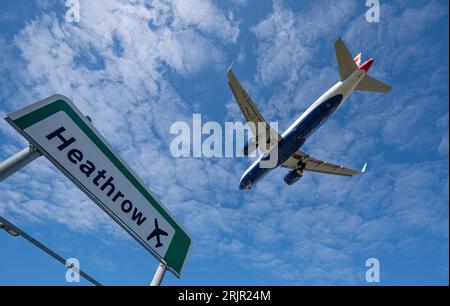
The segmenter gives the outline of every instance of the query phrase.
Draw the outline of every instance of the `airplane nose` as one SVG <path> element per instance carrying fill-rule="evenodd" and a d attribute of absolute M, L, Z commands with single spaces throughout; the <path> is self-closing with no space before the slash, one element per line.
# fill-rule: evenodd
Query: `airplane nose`
<path fill-rule="evenodd" d="M 242 180 L 240 183 L 239 188 L 241 190 L 250 189 L 251 183 L 250 181 L 246 181 Z"/>

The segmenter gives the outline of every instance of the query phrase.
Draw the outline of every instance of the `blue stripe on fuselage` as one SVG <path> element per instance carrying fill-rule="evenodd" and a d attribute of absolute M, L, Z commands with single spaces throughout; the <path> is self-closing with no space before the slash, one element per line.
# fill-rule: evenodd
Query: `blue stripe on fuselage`
<path fill-rule="evenodd" d="M 343 95 L 339 94 L 332 97 L 326 100 L 319 105 L 300 121 L 297 126 L 292 129 L 278 144 L 278 159 L 276 167 L 272 168 L 261 168 L 261 161 L 264 157 L 266 160 L 269 156 L 261 157 L 257 163 L 242 177 L 240 184 L 240 189 L 246 189 L 259 180 L 270 171 L 284 163 L 288 159 L 299 149 L 310 135 L 316 130 L 334 113 L 341 103 L 343 99 Z"/>

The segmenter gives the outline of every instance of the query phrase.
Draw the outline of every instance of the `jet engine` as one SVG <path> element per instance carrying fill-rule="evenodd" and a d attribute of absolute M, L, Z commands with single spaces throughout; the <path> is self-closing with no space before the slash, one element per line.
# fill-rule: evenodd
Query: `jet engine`
<path fill-rule="evenodd" d="M 298 169 L 293 169 L 295 170 L 291 170 L 284 178 L 285 183 L 288 185 L 292 185 L 296 182 L 302 177 L 303 173 L 302 171 Z"/>

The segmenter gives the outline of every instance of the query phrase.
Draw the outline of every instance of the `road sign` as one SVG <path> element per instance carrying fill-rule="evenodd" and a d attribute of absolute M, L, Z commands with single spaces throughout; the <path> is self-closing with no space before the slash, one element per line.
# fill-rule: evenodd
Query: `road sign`
<path fill-rule="evenodd" d="M 179 278 L 191 244 L 191 238 L 187 233 L 175 220 L 158 200 L 152 194 L 119 156 L 115 154 L 112 148 L 87 119 L 68 98 L 60 95 L 55 95 L 10 114 L 5 118 L 10 124 L 83 191 L 101 208 L 143 246 L 167 266 Z"/>

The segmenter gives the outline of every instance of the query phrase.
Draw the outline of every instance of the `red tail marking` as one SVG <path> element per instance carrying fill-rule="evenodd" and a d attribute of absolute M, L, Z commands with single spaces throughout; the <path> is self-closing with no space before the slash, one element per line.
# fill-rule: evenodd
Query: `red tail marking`
<path fill-rule="evenodd" d="M 374 61 L 374 59 L 370 59 L 368 60 L 358 67 L 358 69 L 365 70 L 366 72 L 366 74 L 372 65 Z"/>

